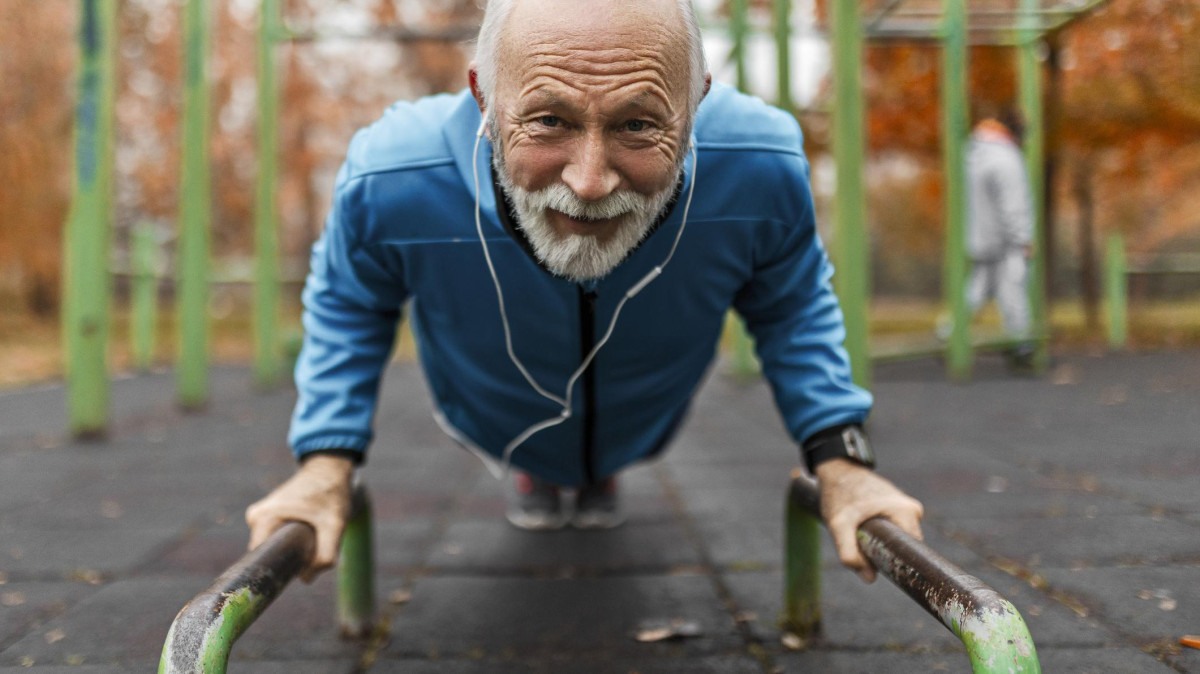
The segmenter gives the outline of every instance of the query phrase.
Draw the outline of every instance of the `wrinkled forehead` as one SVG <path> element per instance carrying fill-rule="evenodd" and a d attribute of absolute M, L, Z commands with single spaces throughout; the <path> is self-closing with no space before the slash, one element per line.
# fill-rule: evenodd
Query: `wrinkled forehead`
<path fill-rule="evenodd" d="M 686 93 L 690 66 L 688 32 L 676 0 L 517 0 L 504 24 L 499 46 L 499 85 L 507 78 L 519 77 L 535 58 L 543 59 L 547 56 L 577 57 L 643 67 L 661 71 L 672 89 Z"/>

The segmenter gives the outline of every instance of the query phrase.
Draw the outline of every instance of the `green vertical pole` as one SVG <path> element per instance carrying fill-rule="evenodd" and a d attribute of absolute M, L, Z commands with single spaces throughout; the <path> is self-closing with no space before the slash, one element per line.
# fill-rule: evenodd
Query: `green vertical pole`
<path fill-rule="evenodd" d="M 342 636 L 350 638 L 364 638 L 370 635 L 373 625 L 375 610 L 374 587 L 374 552 L 371 504 L 365 488 L 359 487 L 354 494 L 353 514 L 348 522 L 342 539 L 337 567 L 337 617 Z"/>
<path fill-rule="evenodd" d="M 1032 337 L 1037 341 L 1033 367 L 1039 372 L 1044 371 L 1048 365 L 1048 330 L 1044 266 L 1045 262 L 1044 221 L 1045 184 L 1044 163 L 1044 114 L 1042 96 L 1042 72 L 1037 53 L 1039 35 L 1036 12 L 1040 7 L 1039 0 L 1022 0 L 1021 9 L 1026 13 L 1021 20 L 1023 29 L 1017 50 L 1020 106 L 1026 129 L 1024 148 L 1033 212 L 1033 253 L 1029 267 L 1029 302 Z"/>
<path fill-rule="evenodd" d="M 865 154 L 864 129 L 864 106 L 861 82 L 863 39 L 857 2 L 837 1 L 831 4 L 834 37 L 833 56 L 834 84 L 833 147 L 837 172 L 834 206 L 836 233 L 834 244 L 835 283 L 845 319 L 847 349 L 849 353 L 855 382 L 862 386 L 870 385 L 868 302 L 869 276 L 869 251 L 866 223 L 863 165 Z"/>
<path fill-rule="evenodd" d="M 263 0 L 260 9 L 257 73 L 258 79 L 258 169 L 255 216 L 255 292 L 254 315 L 255 372 L 257 383 L 264 388 L 277 384 L 281 371 L 281 359 L 278 318 L 280 290 L 276 204 L 275 200 L 278 145 L 276 127 L 278 112 L 278 92 L 276 81 L 275 43 L 279 13 L 278 0 Z"/>
<path fill-rule="evenodd" d="M 130 330 L 133 361 L 136 368 L 141 371 L 148 370 L 152 362 L 154 349 L 157 300 L 157 282 L 156 247 L 152 227 L 147 223 L 139 223 L 132 235 L 132 256 L 133 260 L 131 325 Z"/>
<path fill-rule="evenodd" d="M 806 510 L 792 488 L 789 492 L 785 508 L 785 588 L 783 625 L 786 630 L 806 641 L 816 635 L 820 628 L 821 617 L 820 596 L 820 521 Z"/>
<path fill-rule="evenodd" d="M 70 429 L 77 436 L 102 435 L 106 430 L 109 396 L 106 362 L 110 307 L 108 266 L 112 208 L 112 168 L 115 86 L 115 49 L 117 14 L 117 0 L 82 0 L 80 37 L 81 57 L 74 135 L 74 167 L 72 201 L 66 225 L 63 261 L 64 293 L 62 324 L 67 380 L 66 394 Z"/>
<path fill-rule="evenodd" d="M 944 166 L 946 186 L 945 209 L 946 237 L 943 280 L 943 292 L 953 320 L 953 328 L 948 345 L 947 364 L 950 378 L 961 381 L 969 378 L 972 365 L 969 320 L 965 296 L 966 263 L 965 238 L 966 215 L 964 147 L 968 124 L 967 107 L 967 23 L 966 0 L 943 0 L 944 14 L 942 61 L 942 122 Z"/>
<path fill-rule="evenodd" d="M 1124 242 L 1121 233 L 1115 232 L 1108 237 L 1105 270 L 1106 274 L 1105 285 L 1107 299 L 1108 337 L 1109 346 L 1113 349 L 1120 349 L 1126 346 L 1128 333 L 1127 292 L 1127 263 Z"/>
<path fill-rule="evenodd" d="M 791 27 L 791 15 L 792 5 L 791 0 L 774 0 L 774 22 L 777 57 L 777 106 L 789 112 L 794 114 L 794 105 L 791 94 L 790 53 Z"/>
<path fill-rule="evenodd" d="M 209 263 L 211 203 L 208 145 L 210 121 L 206 58 L 209 50 L 209 17 L 206 0 L 187 0 L 184 16 L 185 54 L 185 87 L 183 105 L 183 125 L 184 129 L 178 263 L 177 306 L 180 343 L 177 389 L 179 404 L 185 408 L 198 408 L 206 403 L 208 395 L 208 342 L 207 307 L 209 291 Z"/>
<path fill-rule="evenodd" d="M 732 55 L 735 66 L 735 79 L 737 88 L 744 92 L 748 90 L 748 79 L 746 69 L 746 52 L 748 28 L 748 0 L 730 0 L 730 31 L 733 44 Z"/>
<path fill-rule="evenodd" d="M 746 69 L 746 48 L 748 28 L 748 0 L 730 0 L 730 34 L 733 46 L 731 55 L 734 61 L 736 85 L 739 91 L 746 92 L 749 84 Z M 744 321 L 735 318 L 731 320 L 733 355 L 733 370 L 736 376 L 742 379 L 749 379 L 757 376 L 759 371 L 757 362 L 754 356 L 754 343 L 746 328 Z"/>

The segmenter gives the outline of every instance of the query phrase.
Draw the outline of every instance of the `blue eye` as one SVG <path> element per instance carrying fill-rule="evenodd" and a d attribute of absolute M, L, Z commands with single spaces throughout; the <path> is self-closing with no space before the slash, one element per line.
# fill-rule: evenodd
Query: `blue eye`
<path fill-rule="evenodd" d="M 649 124 L 645 121 L 636 119 L 625 122 L 625 130 L 632 132 L 640 132 L 649 128 Z"/>
<path fill-rule="evenodd" d="M 539 118 L 538 120 L 541 125 L 552 128 L 559 126 L 561 122 L 561 119 L 555 116 L 550 115 L 546 115 Z"/>

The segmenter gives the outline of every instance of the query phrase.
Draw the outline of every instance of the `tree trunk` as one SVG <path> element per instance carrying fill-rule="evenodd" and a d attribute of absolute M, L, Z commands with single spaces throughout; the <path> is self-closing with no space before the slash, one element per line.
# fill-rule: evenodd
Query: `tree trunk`
<path fill-rule="evenodd" d="M 1043 217 L 1044 228 L 1042 233 L 1043 271 L 1045 293 L 1048 304 L 1059 296 L 1055 281 L 1057 266 L 1057 224 L 1054 216 L 1056 195 L 1055 184 L 1059 162 L 1060 145 L 1057 139 L 1060 112 L 1062 108 L 1062 89 L 1060 61 L 1061 44 L 1056 33 L 1047 39 L 1047 78 L 1044 99 L 1044 121 L 1046 144 L 1044 156 L 1043 175 L 1044 182 Z"/>
<path fill-rule="evenodd" d="M 1097 253 L 1096 248 L 1094 201 L 1092 191 L 1090 168 L 1092 161 L 1089 156 L 1083 156 L 1074 168 L 1073 191 L 1079 213 L 1080 287 L 1083 302 L 1087 329 L 1090 334 L 1099 328 L 1099 291 L 1096 264 Z"/>

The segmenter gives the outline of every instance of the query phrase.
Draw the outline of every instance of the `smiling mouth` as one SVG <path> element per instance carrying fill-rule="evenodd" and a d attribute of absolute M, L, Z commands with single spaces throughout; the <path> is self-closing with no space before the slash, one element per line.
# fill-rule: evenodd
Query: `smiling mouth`
<path fill-rule="evenodd" d="M 596 218 L 588 216 L 575 216 L 553 209 L 548 209 L 553 213 L 572 224 L 576 224 L 584 226 L 593 226 L 610 224 L 617 221 L 620 217 L 606 218 Z"/>

